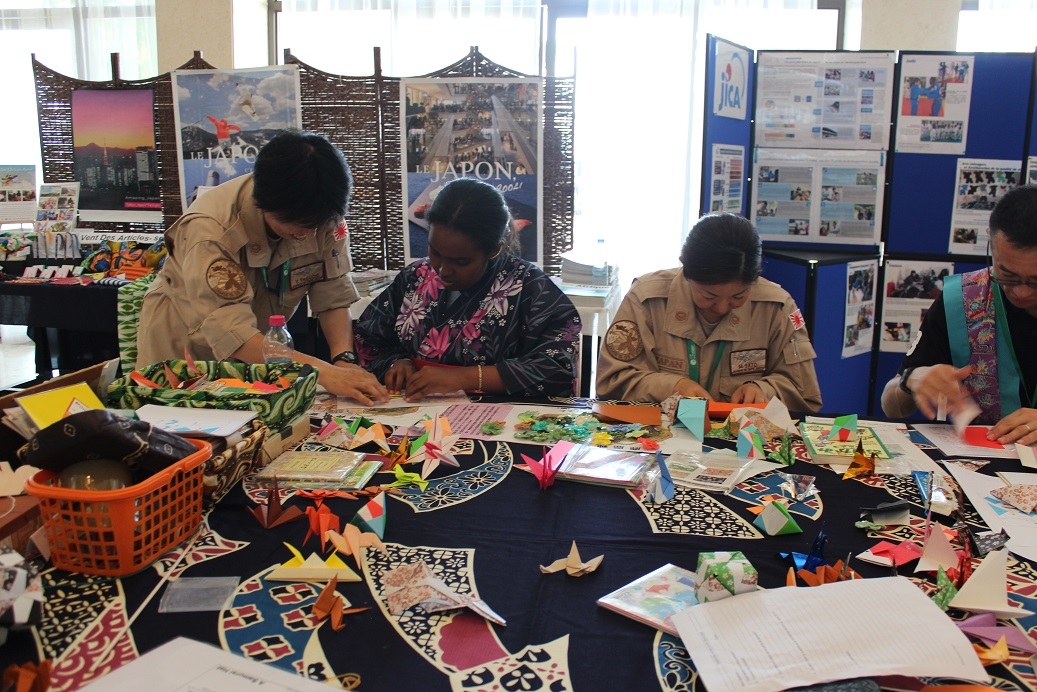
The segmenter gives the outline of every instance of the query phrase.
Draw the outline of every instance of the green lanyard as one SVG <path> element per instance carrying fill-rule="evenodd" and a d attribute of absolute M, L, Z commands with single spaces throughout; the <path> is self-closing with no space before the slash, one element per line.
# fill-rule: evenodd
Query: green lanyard
<path fill-rule="evenodd" d="M 699 364 L 697 354 L 697 345 L 691 340 L 686 338 L 689 378 L 694 382 L 699 383 Z M 704 388 L 708 392 L 711 388 L 714 377 L 722 359 L 727 343 L 726 341 L 721 341 L 717 351 Z"/>
<path fill-rule="evenodd" d="M 1021 382 L 1023 386 L 1023 390 L 1029 398 L 1029 408 L 1037 408 L 1037 385 L 1032 393 L 1027 391 L 1027 383 L 1016 354 L 1013 341 L 1009 329 L 1007 322 L 1007 318 L 1000 290 L 995 286 L 991 289 L 994 294 L 996 307 L 994 312 L 998 330 L 1005 330 L 1006 337 L 1005 341 L 1011 354 L 1011 359 Z"/>
<path fill-rule="evenodd" d="M 268 300 L 270 303 L 271 314 L 284 314 L 284 300 L 289 277 L 291 260 L 287 259 L 282 266 L 281 275 L 278 288 L 280 304 L 280 313 L 276 312 L 269 296 L 270 291 L 269 287 L 267 266 L 262 267 L 261 272 L 264 283 L 268 290 Z"/>

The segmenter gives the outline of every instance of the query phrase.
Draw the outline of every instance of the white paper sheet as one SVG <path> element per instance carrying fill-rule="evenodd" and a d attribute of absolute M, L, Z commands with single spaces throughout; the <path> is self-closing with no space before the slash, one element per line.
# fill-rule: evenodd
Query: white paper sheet
<path fill-rule="evenodd" d="M 956 464 L 947 464 L 947 468 L 984 521 L 992 531 L 999 531 L 1003 528 L 1010 537 L 1007 546 L 1010 552 L 1020 557 L 1031 560 L 1037 560 L 1037 517 L 1031 514 L 1027 514 L 1005 503 L 1002 503 L 989 494 L 991 489 L 1003 487 L 1006 483 L 1000 478 L 971 471 Z"/>
<path fill-rule="evenodd" d="M 811 588 L 781 588 L 759 591 L 691 607 L 673 616 L 673 621 L 709 692 L 767 692 L 828 681 L 878 675 L 933 676 L 983 681 L 989 678 L 967 638 L 923 592 L 903 576 L 838 582 Z"/>
<path fill-rule="evenodd" d="M 1009 459 L 1018 459 L 1019 455 L 1014 445 L 999 449 L 990 448 L 971 445 L 959 438 L 953 426 L 934 423 L 930 424 L 912 424 L 912 427 L 923 435 L 946 455 L 954 457 L 969 457 Z"/>
<path fill-rule="evenodd" d="M 150 692 L 190 692 L 194 690 L 219 690 L 227 692 L 326 692 L 329 688 L 322 684 L 277 668 L 259 663 L 224 651 L 216 647 L 180 637 L 121 667 L 82 689 L 86 692 L 135 692 L 146 689 Z"/>

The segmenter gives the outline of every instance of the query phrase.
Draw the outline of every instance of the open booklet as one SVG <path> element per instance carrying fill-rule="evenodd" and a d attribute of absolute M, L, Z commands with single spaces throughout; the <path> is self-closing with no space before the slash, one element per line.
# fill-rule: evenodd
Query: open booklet
<path fill-rule="evenodd" d="M 598 605 L 622 614 L 635 620 L 677 636 L 678 632 L 671 619 L 674 614 L 699 603 L 695 591 L 695 572 L 671 564 L 667 564 L 598 599 Z"/>

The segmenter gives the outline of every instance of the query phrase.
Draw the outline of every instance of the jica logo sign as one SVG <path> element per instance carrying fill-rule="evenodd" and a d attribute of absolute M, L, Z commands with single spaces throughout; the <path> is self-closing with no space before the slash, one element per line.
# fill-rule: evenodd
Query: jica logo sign
<path fill-rule="evenodd" d="M 719 53 L 717 57 L 716 92 L 714 102 L 714 114 L 720 116 L 741 119 L 746 119 L 746 58 L 742 51 L 733 51 L 725 57 Z"/>

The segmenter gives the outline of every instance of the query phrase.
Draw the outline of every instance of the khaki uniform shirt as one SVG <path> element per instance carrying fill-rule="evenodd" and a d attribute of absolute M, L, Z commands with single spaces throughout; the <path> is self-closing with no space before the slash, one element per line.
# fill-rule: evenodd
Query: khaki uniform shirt
<path fill-rule="evenodd" d="M 674 393 L 676 382 L 689 376 L 688 339 L 696 344 L 700 384 L 705 388 L 720 347 L 724 348 L 708 391 L 713 400 L 728 401 L 739 386 L 748 382 L 756 383 L 768 398 L 777 396 L 790 410 L 816 412 L 822 404 L 813 362 L 816 355 L 794 301 L 782 287 L 761 277 L 753 287 L 749 298 L 742 306 L 728 313 L 707 337 L 696 311 L 689 282 L 678 268 L 655 272 L 639 278 L 625 297 L 605 337 L 597 366 L 596 392 L 599 398 L 658 403 Z"/>
<path fill-rule="evenodd" d="M 351 267 L 347 238 L 327 230 L 303 241 L 272 240 L 267 236 L 265 223 L 252 198 L 253 183 L 251 174 L 228 181 L 200 198 L 165 234 L 169 255 L 143 301 L 138 334 L 138 367 L 169 359 L 183 358 L 185 346 L 195 360 L 226 359 L 258 332 L 266 332 L 270 314 L 292 315 L 307 294 L 314 314 L 337 308 L 348 308 L 358 297 L 348 273 Z"/>

